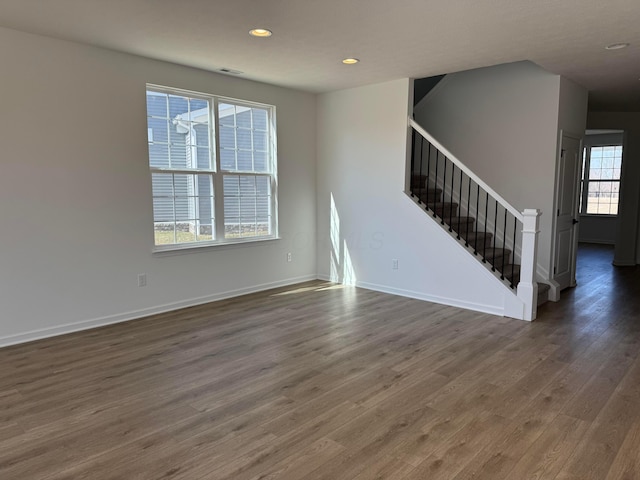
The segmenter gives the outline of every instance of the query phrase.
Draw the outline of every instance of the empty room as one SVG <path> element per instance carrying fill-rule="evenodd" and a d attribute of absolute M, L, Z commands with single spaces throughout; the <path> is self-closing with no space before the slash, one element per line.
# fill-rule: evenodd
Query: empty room
<path fill-rule="evenodd" d="M 640 69 L 640 7 L 633 1 L 499 2 L 274 1 L 4 0 L 0 3 L 0 225 L 0 479 L 5 480 L 256 480 L 260 479 L 625 480 L 640 478 L 640 302 Z"/>

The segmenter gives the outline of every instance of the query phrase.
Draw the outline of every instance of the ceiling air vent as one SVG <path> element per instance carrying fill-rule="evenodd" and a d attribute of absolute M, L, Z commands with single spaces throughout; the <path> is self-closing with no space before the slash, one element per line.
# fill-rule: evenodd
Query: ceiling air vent
<path fill-rule="evenodd" d="M 219 72 L 232 75 L 240 75 L 244 73 L 241 71 L 228 68 L 221 68 L 220 67 Z"/>

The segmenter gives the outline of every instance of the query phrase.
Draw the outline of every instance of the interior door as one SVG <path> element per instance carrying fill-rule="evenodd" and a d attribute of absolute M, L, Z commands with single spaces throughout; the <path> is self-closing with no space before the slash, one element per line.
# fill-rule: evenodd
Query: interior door
<path fill-rule="evenodd" d="M 577 249 L 578 197 L 578 189 L 580 178 L 580 140 L 563 134 L 561 155 L 559 163 L 559 174 L 557 186 L 557 211 L 555 243 L 555 254 L 553 279 L 558 283 L 560 290 L 575 285 L 575 274 Z"/>

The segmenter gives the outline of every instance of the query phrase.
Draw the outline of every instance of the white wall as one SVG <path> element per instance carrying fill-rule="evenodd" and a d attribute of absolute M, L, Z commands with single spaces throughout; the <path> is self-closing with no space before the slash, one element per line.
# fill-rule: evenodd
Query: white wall
<path fill-rule="evenodd" d="M 316 108 L 314 95 L 48 38 L 0 29 L 1 104 L 0 127 L 0 221 L 2 236 L 0 251 L 0 345 L 133 317 L 316 276 L 315 160 L 316 150 Z M 273 104 L 277 107 L 279 167 L 279 206 L 281 239 L 253 245 L 202 249 L 178 255 L 152 255 L 153 237 L 151 188 L 148 168 L 145 93 L 146 82 Z M 137 273 L 148 273 L 148 287 L 137 288 Z M 285 262 L 288 251 L 293 252 L 293 263 Z"/>
<path fill-rule="evenodd" d="M 512 298 L 511 292 L 458 244 L 435 222 L 404 193 L 407 146 L 407 118 L 409 110 L 410 80 L 403 79 L 380 84 L 323 94 L 318 97 L 318 270 L 321 277 L 355 284 L 368 288 L 501 314 L 505 312 L 505 306 Z M 392 270 L 392 259 L 398 259 L 398 270 Z"/>
<path fill-rule="evenodd" d="M 586 127 L 588 99 L 588 91 L 583 87 L 564 77 L 559 77 L 560 81 L 559 106 L 558 109 L 558 126 L 563 132 L 575 135 L 580 137 L 584 137 Z M 557 142 L 561 142 L 560 136 Z"/>
<path fill-rule="evenodd" d="M 640 219 L 640 112 L 589 112 L 586 126 L 590 129 L 611 129 L 624 130 L 622 176 L 618 223 L 615 245 L 614 264 L 619 265 L 631 265 L 640 264 L 640 239 L 638 235 L 638 226 Z"/>
<path fill-rule="evenodd" d="M 579 125 L 586 115 L 586 90 L 569 82 L 561 82 L 561 78 L 544 70 L 531 62 L 519 62 L 450 74 L 415 108 L 415 118 L 422 126 L 517 209 L 536 208 L 541 210 L 538 258 L 538 274 L 547 279 L 551 268 L 551 259 L 556 163 L 560 123 L 565 128 L 581 133 Z M 576 104 L 579 109 L 570 113 L 565 108 Z M 560 103 L 561 85 L 564 104 Z M 568 112 L 559 116 L 559 110 Z"/>

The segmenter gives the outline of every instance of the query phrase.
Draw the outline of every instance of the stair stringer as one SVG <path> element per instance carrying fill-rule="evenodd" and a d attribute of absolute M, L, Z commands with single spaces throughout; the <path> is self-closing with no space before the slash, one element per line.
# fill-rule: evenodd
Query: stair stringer
<path fill-rule="evenodd" d="M 462 305 L 458 302 L 440 301 L 436 299 L 427 299 L 437 303 L 441 303 L 504 316 L 522 320 L 527 320 L 525 313 L 526 304 L 518 297 L 515 289 L 510 289 L 500 278 L 500 273 L 492 271 L 490 263 L 484 263 L 474 256 L 472 248 L 465 247 L 463 239 L 457 239 L 457 234 L 449 230 L 440 224 L 439 217 L 434 217 L 430 210 L 426 210 L 424 205 L 419 203 L 417 198 L 413 197 L 410 192 L 405 192 L 405 196 L 418 208 L 426 214 L 425 222 L 430 222 L 434 227 L 435 234 L 439 234 L 457 246 L 461 253 L 454 258 L 459 261 L 464 261 L 464 268 L 476 273 L 480 278 L 494 286 L 497 291 L 496 297 L 483 308 L 476 308 L 472 305 Z M 462 276 L 466 272 L 460 272 Z"/>

